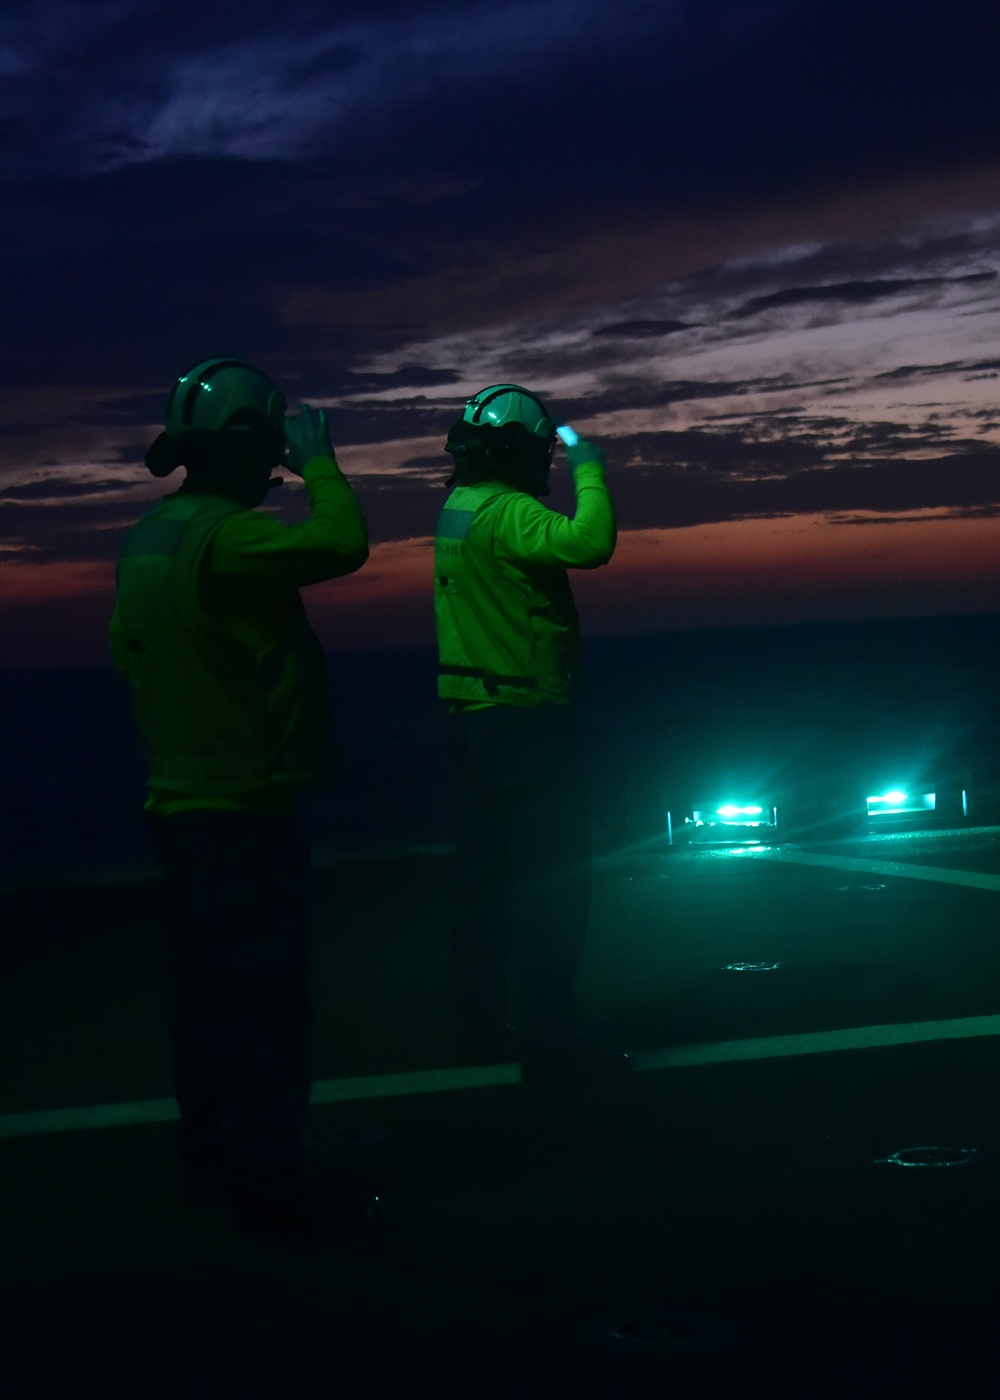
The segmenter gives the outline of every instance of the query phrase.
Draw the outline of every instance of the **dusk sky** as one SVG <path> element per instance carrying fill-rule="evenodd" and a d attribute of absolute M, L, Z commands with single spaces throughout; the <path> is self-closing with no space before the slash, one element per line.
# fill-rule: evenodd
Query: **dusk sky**
<path fill-rule="evenodd" d="M 199 357 L 230 352 L 260 364 L 296 401 L 328 406 L 339 461 L 358 491 L 376 543 L 360 574 L 306 591 L 310 612 L 327 645 L 353 647 L 431 641 L 431 540 L 448 466 L 443 437 L 469 393 L 507 378 L 538 390 L 557 417 L 605 444 L 622 534 L 612 565 L 576 579 L 585 631 L 596 633 L 1000 610 L 1000 9 L 981 2 L 896 4 L 870 0 L 684 0 L 322 3 L 227 0 L 183 10 L 154 0 L 8 0 L 0 17 L 0 138 L 3 373 L 0 379 L 0 667 L 103 661 L 116 553 L 126 528 L 165 490 L 140 465 L 174 378 Z M 299 486 L 280 493 L 287 519 L 303 509 Z M 553 505 L 570 501 L 560 470 Z"/>

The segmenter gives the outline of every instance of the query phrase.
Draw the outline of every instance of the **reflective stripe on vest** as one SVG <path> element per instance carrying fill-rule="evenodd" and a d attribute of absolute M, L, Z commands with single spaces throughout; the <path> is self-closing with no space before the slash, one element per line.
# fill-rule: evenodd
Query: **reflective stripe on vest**
<path fill-rule="evenodd" d="M 468 510 L 456 510 L 445 507 L 440 514 L 436 532 L 438 540 L 466 540 L 476 512 Z"/>

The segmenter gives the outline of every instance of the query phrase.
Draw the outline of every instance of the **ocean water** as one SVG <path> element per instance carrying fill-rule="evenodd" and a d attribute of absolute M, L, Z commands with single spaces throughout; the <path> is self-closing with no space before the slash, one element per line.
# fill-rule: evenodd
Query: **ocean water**
<path fill-rule="evenodd" d="M 580 723 L 590 779 L 596 845 L 606 850 L 662 832 L 668 808 L 678 814 L 698 799 L 766 797 L 817 829 L 868 791 L 917 780 L 960 782 L 972 795 L 996 793 L 1000 780 L 996 738 L 1000 707 L 1000 616 L 987 615 L 584 639 Z M 110 668 L 0 673 L 0 790 L 6 835 L 0 846 L 0 875 L 148 869 L 153 856 L 141 814 L 145 771 L 124 684 Z M 323 857 L 448 844 L 453 839 L 455 787 L 444 708 L 435 697 L 435 654 L 426 648 L 379 652 L 346 652 L 329 657 L 339 736 L 347 747 L 339 777 L 330 792 L 309 796 L 307 815 L 315 848 Z"/>

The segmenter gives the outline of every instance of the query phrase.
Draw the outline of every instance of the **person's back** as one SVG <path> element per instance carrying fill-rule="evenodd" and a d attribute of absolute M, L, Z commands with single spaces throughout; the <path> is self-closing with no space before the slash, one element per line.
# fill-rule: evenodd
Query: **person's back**
<path fill-rule="evenodd" d="M 515 705 L 566 703 L 575 681 L 577 656 L 577 614 L 562 565 L 531 559 L 519 517 L 534 500 L 507 483 L 494 481 L 472 486 L 459 486 L 453 491 L 440 518 L 437 535 L 436 604 L 440 640 L 439 693 L 445 699 L 468 702 L 489 698 Z"/>
<path fill-rule="evenodd" d="M 180 1123 L 178 1140 L 189 1200 L 229 1199 L 244 1233 L 296 1230 L 313 1224 L 305 1196 L 304 1122 L 312 1078 L 310 1036 L 310 866 L 298 805 L 300 789 L 329 780 L 333 757 L 323 656 L 300 599 L 299 587 L 357 570 L 367 557 L 366 523 L 336 463 L 323 413 L 285 420 L 285 400 L 270 380 L 244 361 L 215 357 L 183 375 L 168 398 L 167 425 L 145 459 L 155 476 L 185 465 L 186 482 L 140 521 L 125 541 L 118 563 L 118 605 L 111 625 L 114 659 L 128 679 L 150 764 L 148 812 L 166 878 L 170 934 L 169 1028 Z M 258 511 L 279 464 L 303 477 L 313 512 L 303 524 L 289 527 Z"/>
<path fill-rule="evenodd" d="M 571 458 L 578 507 L 572 519 L 549 510 L 537 499 L 546 492 L 556 428 L 535 395 L 514 385 L 497 385 L 470 399 L 446 446 L 456 461 L 455 485 L 439 519 L 435 555 L 435 599 L 439 649 L 439 693 L 449 706 L 464 803 L 459 823 L 459 907 L 452 938 L 452 991 L 462 1055 L 479 1060 L 514 1051 L 538 1066 L 572 1061 L 576 1028 L 575 986 L 589 911 L 589 865 L 584 773 L 574 722 L 579 624 L 566 570 L 604 565 L 614 552 L 615 522 L 600 450 L 583 442 Z M 512 1040 L 506 1028 L 509 978 L 517 1006 L 517 1037 Z"/>
<path fill-rule="evenodd" d="M 284 452 L 284 399 L 279 397 L 274 423 L 258 410 L 259 422 L 247 424 L 250 409 L 237 407 L 243 426 L 165 432 L 150 453 L 154 471 L 165 472 L 180 454 L 187 459 L 187 481 L 138 523 L 123 545 L 118 564 L 118 606 L 111 626 L 115 660 L 130 682 L 137 718 L 150 760 L 150 811 L 166 813 L 196 802 L 212 807 L 223 796 L 250 809 L 293 797 L 299 785 L 327 781 L 333 761 L 325 673 L 319 644 L 308 624 L 298 591 L 301 586 L 355 571 L 368 555 L 364 521 L 323 433 L 312 423 L 313 440 L 299 446 L 297 464 L 311 499 L 312 519 L 292 528 L 255 511 Z M 242 398 L 263 399 L 268 381 L 240 370 Z M 218 389 L 220 373 L 206 381 Z"/>

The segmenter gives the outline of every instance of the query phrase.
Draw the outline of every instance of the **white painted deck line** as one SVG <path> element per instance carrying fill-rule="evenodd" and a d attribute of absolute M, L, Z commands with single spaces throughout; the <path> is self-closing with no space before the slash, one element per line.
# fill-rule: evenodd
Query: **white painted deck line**
<path fill-rule="evenodd" d="M 639 1052 L 633 1056 L 636 1070 L 651 1070 L 820 1053 L 889 1047 L 937 1040 L 982 1037 L 1000 1034 L 1000 1014 L 956 1019 L 867 1026 L 797 1034 L 676 1047 L 664 1050 Z"/>
<path fill-rule="evenodd" d="M 850 1050 L 870 1049 L 940 1040 L 1000 1035 L 1000 1014 L 956 1019 L 870 1026 L 752 1039 L 692 1045 L 640 1052 L 632 1056 L 636 1071 L 644 1071 Z M 520 1065 L 510 1064 L 431 1070 L 323 1081 L 314 1084 L 311 1102 L 315 1104 L 497 1086 L 520 1082 Z M 0 1115 L 0 1138 L 176 1121 L 179 1113 L 172 1097 L 154 1100 Z"/>
<path fill-rule="evenodd" d="M 392 1075 L 369 1076 L 323 1081 L 314 1084 L 310 1102 L 314 1104 L 488 1087 L 520 1082 L 520 1064 L 513 1062 L 506 1064 L 416 1071 Z"/>
<path fill-rule="evenodd" d="M 466 1089 L 474 1089 L 520 1082 L 520 1065 L 515 1063 L 500 1065 L 476 1066 L 319 1081 L 314 1084 L 310 1102 L 316 1104 Z M 180 1116 L 174 1098 L 161 1099 L 0 1115 L 0 1138 L 176 1121 Z"/>
<path fill-rule="evenodd" d="M 0 1138 L 26 1136 L 48 1133 L 135 1125 L 176 1120 L 179 1116 L 175 1100 L 170 1098 L 152 1100 L 7 1114 L 0 1117 Z"/>
<path fill-rule="evenodd" d="M 822 867 L 871 875 L 880 875 L 941 882 L 1000 892 L 1000 876 L 991 874 L 911 864 L 904 862 L 879 861 L 843 856 L 831 856 L 802 852 L 787 848 L 759 848 L 747 847 L 742 854 L 757 859 Z"/>

